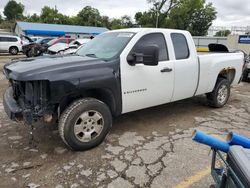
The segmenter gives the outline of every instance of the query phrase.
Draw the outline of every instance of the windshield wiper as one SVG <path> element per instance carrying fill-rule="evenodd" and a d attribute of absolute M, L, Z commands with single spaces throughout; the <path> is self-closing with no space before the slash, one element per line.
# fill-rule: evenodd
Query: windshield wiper
<path fill-rule="evenodd" d="M 91 57 L 97 58 L 98 57 L 94 54 L 87 54 L 84 56 Z"/>

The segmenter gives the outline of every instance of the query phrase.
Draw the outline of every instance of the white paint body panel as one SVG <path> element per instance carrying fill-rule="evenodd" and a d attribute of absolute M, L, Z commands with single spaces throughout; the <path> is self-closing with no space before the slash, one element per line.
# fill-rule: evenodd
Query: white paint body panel
<path fill-rule="evenodd" d="M 81 45 L 83 45 L 90 41 L 92 39 L 77 39 L 68 44 L 64 43 L 57 43 L 53 45 L 48 48 L 48 51 L 54 52 L 58 53 L 56 52 L 67 50 L 72 47 L 77 47 L 79 45 L 74 45 L 77 43 Z M 77 51 L 77 48 L 75 48 L 73 51 L 73 52 Z M 62 54 L 64 54 L 63 52 Z M 65 54 L 67 54 L 66 52 Z"/>
<path fill-rule="evenodd" d="M 172 97 L 173 90 L 174 84 L 174 72 L 165 73 L 161 73 L 161 69 L 168 67 L 173 69 L 173 61 L 165 61 L 159 62 L 158 66 L 147 66 L 140 64 L 134 66 L 130 66 L 127 62 L 127 57 L 129 53 L 138 40 L 146 34 L 152 33 L 149 29 L 148 31 L 138 33 L 130 42 L 123 51 L 120 57 L 121 63 L 121 74 L 122 104 L 123 108 L 122 113 L 124 113 L 137 110 L 170 102 Z M 135 92 L 138 90 L 143 90 L 139 92 Z"/>
<path fill-rule="evenodd" d="M 10 38 L 14 38 L 18 40 L 14 42 L 12 42 L 8 41 L 10 42 L 5 41 L 7 42 L 3 41 L 5 42 L 0 41 L 0 52 L 9 52 L 10 47 L 17 47 L 19 52 L 22 51 L 22 45 L 21 41 L 22 42 L 20 38 L 15 36 L 4 35 L 0 35 L 0 37 L 7 38 L 5 37 Z"/>
<path fill-rule="evenodd" d="M 155 29 L 138 28 L 134 29 L 126 29 L 109 32 L 134 32 L 135 35 L 124 49 L 120 56 L 121 85 L 122 93 L 122 113 L 125 113 L 137 110 L 159 105 L 191 97 L 202 94 L 208 93 L 212 91 L 216 83 L 217 78 L 220 72 L 224 69 L 233 68 L 236 73 L 232 85 L 234 85 L 238 83 L 241 77 L 242 73 L 243 60 L 244 58 L 242 53 L 221 53 L 215 54 L 197 55 L 195 45 L 191 35 L 187 31 L 164 29 Z M 139 39 L 146 34 L 153 33 L 158 33 L 162 33 L 165 37 L 167 45 L 169 57 L 168 61 L 159 62 L 158 66 L 147 66 L 140 64 L 134 66 L 130 66 L 126 59 L 131 50 Z M 190 53 L 189 59 L 176 60 L 175 57 L 174 49 L 170 35 L 172 33 L 181 33 L 186 37 Z M 173 68 L 173 72 L 161 73 L 161 69 L 166 68 Z"/>
<path fill-rule="evenodd" d="M 180 60 L 176 60 L 174 53 L 174 48 L 171 49 L 171 53 L 173 53 L 174 59 L 174 70 L 175 74 L 174 89 L 173 97 L 171 101 L 176 101 L 191 97 L 193 96 L 197 87 L 197 83 L 199 78 L 199 67 L 196 50 L 194 43 L 194 42 L 190 33 L 185 31 L 181 31 L 177 30 L 179 31 L 172 31 L 169 33 L 182 33 L 186 38 L 189 49 L 189 58 Z M 169 38 L 170 44 L 173 45 L 172 42 L 171 38 Z"/>
<path fill-rule="evenodd" d="M 216 82 L 218 76 L 220 72 L 224 69 L 235 69 L 235 76 L 232 83 L 230 84 L 233 86 L 238 84 L 240 79 L 242 75 L 242 71 L 244 63 L 244 57 L 243 53 L 239 52 L 240 53 L 216 53 L 212 54 L 198 55 L 198 57 L 200 60 L 200 78 L 198 88 L 196 94 L 197 95 L 208 93 L 212 91 Z"/>

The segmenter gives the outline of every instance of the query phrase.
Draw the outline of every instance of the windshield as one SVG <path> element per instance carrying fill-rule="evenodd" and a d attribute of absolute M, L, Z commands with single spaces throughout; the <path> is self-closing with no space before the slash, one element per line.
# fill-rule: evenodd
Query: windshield
<path fill-rule="evenodd" d="M 41 43 L 43 40 L 43 38 L 39 39 L 36 41 L 36 43 L 41 44 Z"/>
<path fill-rule="evenodd" d="M 109 33 L 105 33 L 98 36 L 81 47 L 76 53 L 77 54 L 81 56 L 88 56 L 103 59 L 110 59 L 118 55 L 123 50 L 130 40 L 134 35 L 134 33 L 128 32 L 107 32 Z"/>
<path fill-rule="evenodd" d="M 49 46 L 51 45 L 57 41 L 59 39 L 56 38 L 51 40 L 47 43 Z"/>
<path fill-rule="evenodd" d="M 35 42 L 38 44 L 46 44 L 54 38 L 42 38 L 40 39 L 39 39 Z"/>

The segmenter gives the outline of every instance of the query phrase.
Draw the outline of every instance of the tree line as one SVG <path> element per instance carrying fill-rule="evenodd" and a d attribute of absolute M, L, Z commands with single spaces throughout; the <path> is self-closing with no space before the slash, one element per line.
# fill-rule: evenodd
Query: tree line
<path fill-rule="evenodd" d="M 206 35 L 209 28 L 212 25 L 212 21 L 216 19 L 216 10 L 212 3 L 206 3 L 206 0 L 147 0 L 151 8 L 147 11 L 135 13 L 134 19 L 127 15 L 125 15 L 119 18 L 112 18 L 100 14 L 99 10 L 88 5 L 78 12 L 76 16 L 68 16 L 60 13 L 56 7 L 53 8 L 48 6 L 43 7 L 40 14 L 24 15 L 23 13 L 25 8 L 22 3 L 18 3 L 14 0 L 10 0 L 6 5 L 3 12 L 4 17 L 0 14 L 0 28 L 8 28 L 13 27 L 16 21 L 37 22 L 43 23 L 75 25 L 90 26 L 105 27 L 109 29 L 115 29 L 135 27 L 154 27 L 165 28 L 182 29 L 190 31 L 192 35 L 201 36 Z"/>

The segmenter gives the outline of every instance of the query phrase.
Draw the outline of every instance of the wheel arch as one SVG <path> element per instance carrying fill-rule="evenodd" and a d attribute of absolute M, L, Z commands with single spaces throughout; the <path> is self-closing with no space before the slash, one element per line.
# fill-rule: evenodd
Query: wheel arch
<path fill-rule="evenodd" d="M 230 86 L 233 82 L 235 78 L 236 72 L 235 68 L 228 67 L 230 68 L 225 68 L 220 71 L 217 77 L 217 81 L 216 79 L 217 82 L 219 78 L 223 78 L 228 80 L 230 84 Z"/>
<path fill-rule="evenodd" d="M 72 103 L 77 100 L 83 98 L 94 98 L 101 101 L 106 104 L 109 108 L 111 112 L 111 114 L 115 116 L 119 115 L 119 113 L 117 107 L 117 102 L 114 95 L 111 90 L 104 88 L 100 88 L 96 89 L 90 89 L 86 90 L 73 94 L 71 94 L 66 96 L 61 99 L 59 105 L 60 109 L 60 113 L 59 115 Z"/>
<path fill-rule="evenodd" d="M 16 48 L 19 53 L 19 49 L 18 46 L 12 45 L 11 46 L 10 45 L 8 50 L 10 53 L 11 48 Z"/>

